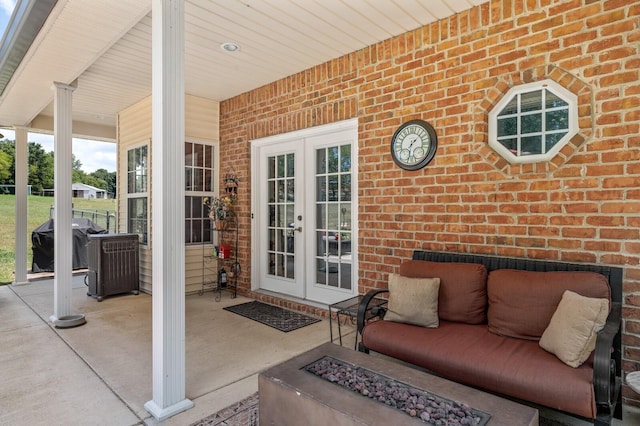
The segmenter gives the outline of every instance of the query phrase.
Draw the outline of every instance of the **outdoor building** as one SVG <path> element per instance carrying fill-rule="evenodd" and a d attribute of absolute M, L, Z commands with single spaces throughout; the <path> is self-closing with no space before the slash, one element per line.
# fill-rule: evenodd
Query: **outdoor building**
<path fill-rule="evenodd" d="M 106 190 L 98 188 L 88 185 L 81 183 L 73 183 L 72 188 L 73 198 L 98 199 L 104 199 L 108 198 L 108 194 Z"/>
<path fill-rule="evenodd" d="M 208 278 L 202 264 L 220 242 L 232 243 L 237 254 L 238 294 L 325 317 L 328 304 L 387 286 L 388 276 L 418 249 L 618 266 L 623 268 L 622 375 L 640 370 L 640 42 L 639 0 L 482 0 L 427 2 L 437 13 L 428 19 L 395 11 L 406 20 L 371 41 L 364 30 L 337 30 L 350 23 L 324 9 L 327 27 L 317 26 L 309 37 L 299 21 L 291 33 L 273 35 L 276 61 L 265 59 L 261 33 L 243 40 L 237 32 L 235 54 L 218 47 L 226 35 L 200 30 L 214 25 L 214 10 L 224 16 L 223 22 L 241 22 L 251 29 L 264 19 L 275 27 L 280 15 L 259 2 L 240 6 L 212 0 L 206 12 L 186 1 L 185 70 L 175 72 L 185 80 L 165 91 L 152 87 L 152 73 L 163 65 L 151 57 L 154 17 L 149 3 L 108 1 L 96 2 L 124 21 L 101 34 L 108 42 L 92 39 L 86 50 L 103 54 L 67 59 L 77 71 L 36 77 L 37 66 L 31 62 L 16 71 L 0 100 L 0 125 L 45 128 L 54 122 L 50 85 L 62 81 L 72 97 L 92 105 L 74 115 L 73 134 L 116 140 L 118 153 L 117 176 L 118 232 L 139 234 L 141 289 L 163 300 L 164 318 L 184 318 L 179 298 L 200 291 Z M 83 34 L 91 33 L 77 16 L 101 16 L 89 7 L 59 0 L 44 28 L 51 30 L 30 55 L 43 60 L 74 49 L 63 35 L 64 24 Z M 237 241 L 213 230 L 206 201 L 225 192 L 225 176 L 233 176 L 238 188 L 232 205 L 237 222 Z M 74 183 L 72 196 L 106 198 L 105 191 Z M 111 84 L 118 89 L 103 112 L 92 111 Z M 623 384 L 623 403 L 640 407 L 640 396 Z M 371 15 L 356 13 L 359 24 L 366 20 L 386 22 L 382 9 Z M 164 346 L 183 339 L 178 322 L 176 335 L 162 335 Z M 404 129 L 419 136 L 403 143 Z M 214 49 L 217 61 L 200 63 Z M 403 2 L 381 2 L 394 9 Z M 164 2 L 154 0 L 154 15 Z M 259 69 L 244 69 L 253 60 Z M 291 44 L 297 33 L 300 48 Z M 176 254 L 175 241 L 185 250 Z M 313 17 L 300 11 L 302 21 Z M 277 50 L 287 37 L 287 48 Z"/>

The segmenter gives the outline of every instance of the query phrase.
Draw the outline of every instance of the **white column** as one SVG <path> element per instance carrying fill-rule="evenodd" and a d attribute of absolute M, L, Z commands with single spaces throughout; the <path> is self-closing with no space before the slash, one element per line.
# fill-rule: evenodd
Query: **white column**
<path fill-rule="evenodd" d="M 152 219 L 153 272 L 152 317 L 153 399 L 145 404 L 145 409 L 160 421 L 193 407 L 193 403 L 185 397 L 185 318 L 184 187 L 184 0 L 152 0 L 152 183 L 151 187 Z"/>
<path fill-rule="evenodd" d="M 60 83 L 54 82 L 54 187 L 55 191 L 54 204 L 54 312 L 49 321 L 54 323 L 60 318 L 70 315 L 72 287 L 72 274 L 73 270 L 72 259 L 72 94 L 76 87 Z"/>
<path fill-rule="evenodd" d="M 21 285 L 28 284 L 27 277 L 27 196 L 28 174 L 28 132 L 26 127 L 15 127 L 15 210 L 15 280 L 13 285 Z"/>

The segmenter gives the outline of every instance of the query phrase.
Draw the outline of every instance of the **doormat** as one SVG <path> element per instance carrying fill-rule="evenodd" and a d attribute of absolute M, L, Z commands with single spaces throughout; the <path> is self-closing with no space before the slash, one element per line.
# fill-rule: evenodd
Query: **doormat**
<path fill-rule="evenodd" d="M 295 330 L 320 321 L 320 320 L 306 315 L 286 310 L 281 308 L 256 301 L 225 307 L 223 309 L 237 314 L 285 332 Z"/>

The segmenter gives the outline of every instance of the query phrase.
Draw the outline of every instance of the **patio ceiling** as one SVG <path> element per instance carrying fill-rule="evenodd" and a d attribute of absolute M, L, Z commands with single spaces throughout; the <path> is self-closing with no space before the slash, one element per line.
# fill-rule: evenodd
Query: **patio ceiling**
<path fill-rule="evenodd" d="M 471 8 L 488 0 L 187 0 L 185 4 L 185 85 L 188 94 L 221 101 L 437 20 Z M 73 98 L 74 136 L 114 140 L 117 113 L 151 94 L 151 0 L 58 0 L 0 97 L 0 127 L 25 126 L 34 131 L 52 132 L 53 122 L 53 82 L 78 83 Z M 240 46 L 239 52 L 227 53 L 219 46 L 225 42 L 233 42 Z"/>

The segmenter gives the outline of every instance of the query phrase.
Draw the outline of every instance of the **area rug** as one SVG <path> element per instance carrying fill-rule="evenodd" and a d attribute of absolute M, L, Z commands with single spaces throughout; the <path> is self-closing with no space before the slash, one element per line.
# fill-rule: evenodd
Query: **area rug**
<path fill-rule="evenodd" d="M 223 309 L 237 314 L 285 332 L 295 330 L 320 321 L 320 320 L 306 315 L 286 310 L 282 308 L 255 301 L 226 307 Z"/>
<path fill-rule="evenodd" d="M 257 426 L 259 423 L 259 397 L 257 392 L 250 396 L 228 407 L 197 422 L 191 424 L 190 426 Z M 540 417 L 540 426 L 572 426 L 569 424 L 554 420 Z"/>

